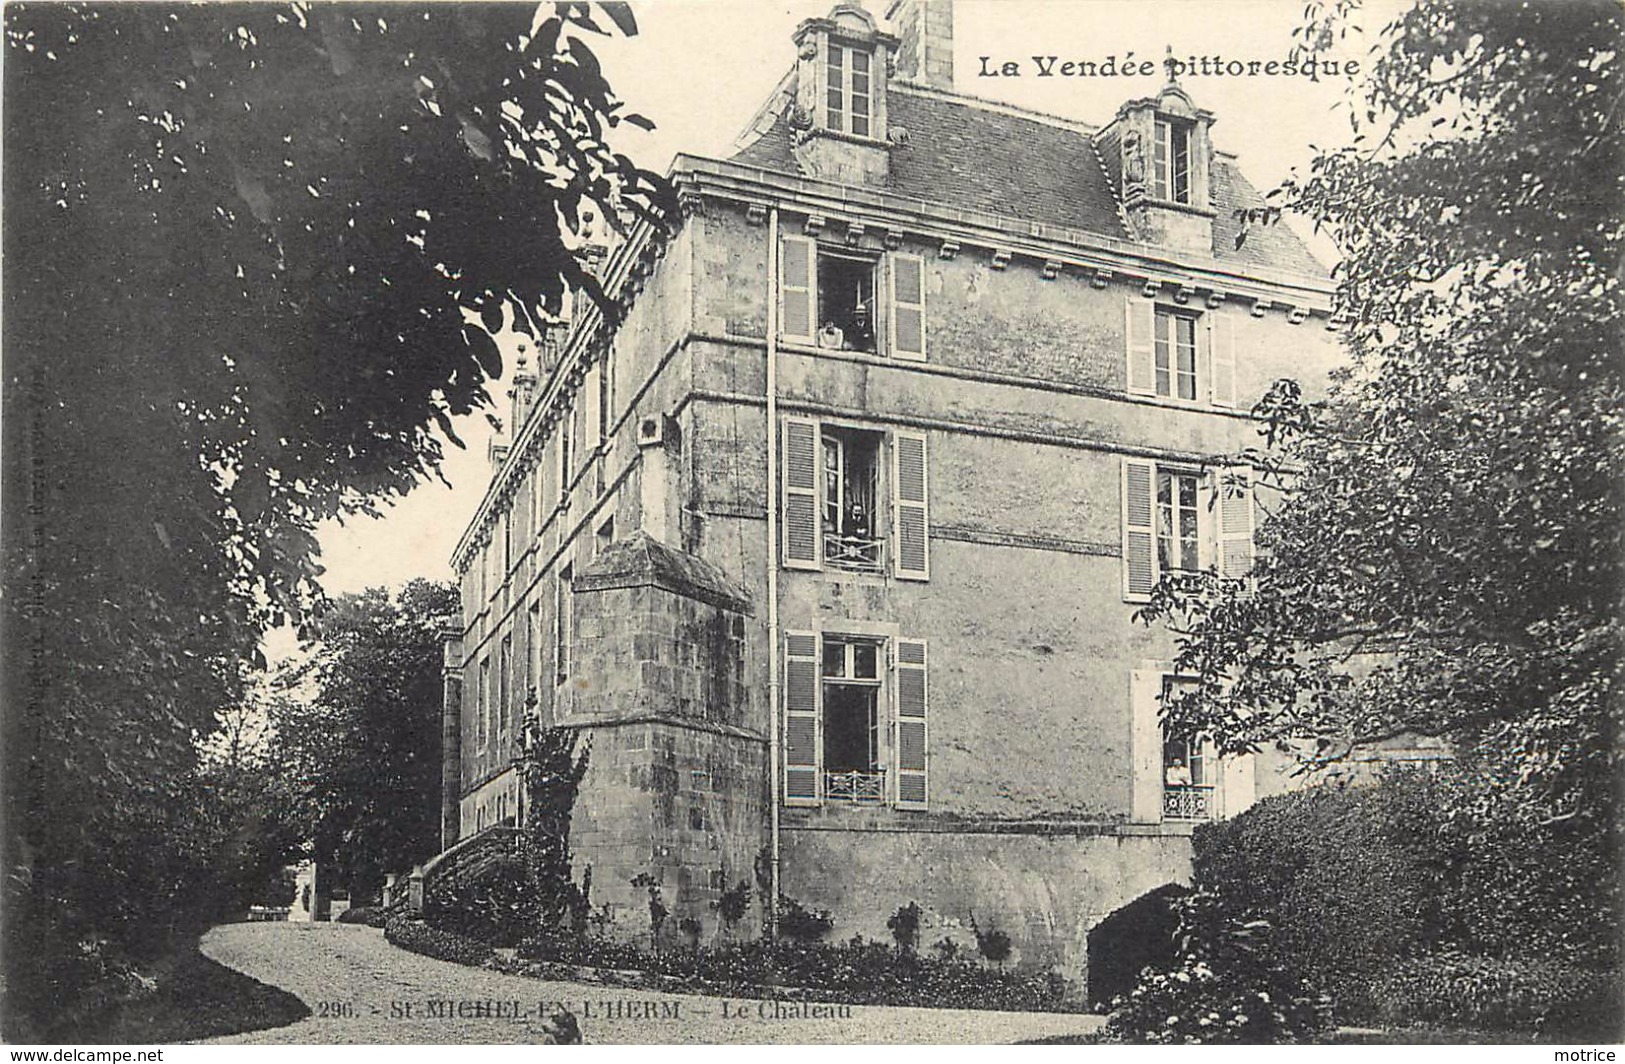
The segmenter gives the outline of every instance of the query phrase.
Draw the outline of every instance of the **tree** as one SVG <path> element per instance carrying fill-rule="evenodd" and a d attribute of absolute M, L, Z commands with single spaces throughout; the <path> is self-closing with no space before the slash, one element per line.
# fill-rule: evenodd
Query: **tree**
<path fill-rule="evenodd" d="M 6 523 L 4 624 L 7 673 L 5 836 L 8 890 L 32 892 L 27 910 L 61 922 L 70 940 L 117 922 L 103 917 L 126 890 L 116 842 L 170 822 L 171 787 L 195 766 L 194 741 L 241 692 L 240 662 L 253 660 L 266 625 L 303 616 L 320 597 L 314 525 L 332 515 L 366 512 L 435 472 L 454 417 L 490 405 L 485 385 L 502 371 L 490 332 L 506 324 L 534 335 L 573 288 L 597 300 L 612 323 L 619 315 L 571 252 L 584 225 L 670 210 L 668 186 L 604 144 L 607 127 L 646 120 L 621 112 L 582 34 L 634 27 L 624 5 L 563 4 L 537 12 L 520 5 L 326 6 L 15 4 L 5 9 L 7 118 L 4 451 Z"/>
<path fill-rule="evenodd" d="M 1290 206 L 1315 220 L 1340 246 L 1337 304 L 1351 359 L 1325 402 L 1307 403 L 1294 382 L 1278 382 L 1256 409 L 1264 444 L 1246 455 L 1277 494 L 1260 535 L 1260 560 L 1246 582 L 1206 576 L 1164 581 L 1143 615 L 1175 629 L 1178 668 L 1200 679 L 1163 706 L 1170 728 L 1211 732 L 1229 752 L 1287 739 L 1313 741 L 1310 765 L 1329 764 L 1359 747 L 1406 735 L 1443 736 L 1456 750 L 1461 787 L 1441 815 L 1455 819 L 1454 832 L 1483 843 L 1506 831 L 1551 832 L 1617 866 L 1618 678 L 1621 656 L 1621 365 L 1618 355 L 1621 164 L 1620 9 L 1607 3 L 1526 4 L 1422 0 L 1385 29 L 1353 118 L 1354 146 L 1318 155 L 1308 176 L 1283 189 Z M 1342 0 L 1333 9 L 1313 8 L 1304 43 L 1321 48 L 1346 30 L 1355 8 Z M 1602 938 L 1612 942 L 1618 877 L 1610 874 L 1589 893 Z"/>
<path fill-rule="evenodd" d="M 442 682 L 440 665 L 445 625 L 459 613 L 457 591 L 453 586 L 415 579 L 393 597 L 381 587 L 338 598 L 312 622 L 312 658 L 292 679 L 308 676 L 315 689 L 308 701 L 286 697 L 274 705 L 271 715 L 276 760 L 303 819 L 314 859 L 331 870 L 333 883 L 365 896 L 379 889 L 388 873 L 408 870 L 437 852 L 440 816 Z"/>

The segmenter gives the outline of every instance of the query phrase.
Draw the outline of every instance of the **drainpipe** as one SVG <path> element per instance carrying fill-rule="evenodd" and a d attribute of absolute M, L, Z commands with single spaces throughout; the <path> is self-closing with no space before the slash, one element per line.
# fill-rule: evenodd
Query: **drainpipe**
<path fill-rule="evenodd" d="M 767 910 L 769 936 L 777 937 L 777 899 L 780 895 L 781 861 L 780 821 L 780 692 L 779 669 L 780 650 L 778 584 L 779 546 L 777 503 L 778 480 L 777 373 L 778 289 L 777 263 L 779 234 L 779 211 L 777 205 L 771 208 L 768 229 L 766 363 L 767 505 L 767 596 L 769 651 L 769 672 L 770 894 Z"/>

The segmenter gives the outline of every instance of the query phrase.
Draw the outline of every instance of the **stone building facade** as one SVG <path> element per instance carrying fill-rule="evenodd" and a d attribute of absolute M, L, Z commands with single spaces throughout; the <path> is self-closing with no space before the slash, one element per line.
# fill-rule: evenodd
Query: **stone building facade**
<path fill-rule="evenodd" d="M 961 94 L 953 86 L 950 0 L 894 0 L 884 23 L 850 3 L 801 24 L 785 53 L 791 69 L 727 159 L 678 156 L 672 171 L 684 212 L 669 242 L 636 227 L 601 259 L 600 278 L 630 309 L 612 338 L 585 307 L 538 375 L 516 374 L 514 418 L 487 496 L 456 551 L 464 625 L 448 642 L 445 846 L 522 815 L 514 765 L 523 714 L 583 730 L 592 746 L 572 835 L 578 868 L 593 867 L 593 897 L 629 932 L 648 929 L 634 876 L 652 875 L 675 916 L 696 915 L 713 934 L 719 892 L 764 871 L 784 894 L 835 915 L 835 937 L 886 938 L 886 917 L 911 901 L 927 912 L 923 940 L 968 939 L 970 920 L 1008 932 L 1018 961 L 1086 978 L 1088 930 L 1132 899 L 1189 875 L 1191 827 L 1286 785 L 1281 765 L 1163 741 L 1157 711 L 1173 651 L 1168 633 L 1132 619 L 1163 569 L 1248 567 L 1256 502 L 1248 470 L 1230 458 L 1257 440 L 1246 412 L 1273 379 L 1290 375 L 1313 387 L 1339 359 L 1326 271 L 1284 226 L 1256 227 L 1239 243 L 1237 209 L 1263 203 L 1209 133 L 1216 120 L 1172 82 L 1095 127 Z"/>

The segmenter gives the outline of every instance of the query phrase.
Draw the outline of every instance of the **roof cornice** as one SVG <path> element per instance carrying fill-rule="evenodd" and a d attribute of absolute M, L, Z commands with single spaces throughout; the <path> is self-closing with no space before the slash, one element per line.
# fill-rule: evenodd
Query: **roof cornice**
<path fill-rule="evenodd" d="M 1155 282 L 1171 288 L 1199 288 L 1240 298 L 1302 306 L 1306 311 L 1329 314 L 1335 286 L 1329 278 L 1186 253 L 1087 231 L 902 197 L 879 190 L 841 184 L 733 162 L 680 154 L 674 160 L 671 177 L 682 195 L 733 201 L 745 205 L 768 206 L 835 219 L 863 222 L 866 227 L 955 242 L 1036 260 Z"/>

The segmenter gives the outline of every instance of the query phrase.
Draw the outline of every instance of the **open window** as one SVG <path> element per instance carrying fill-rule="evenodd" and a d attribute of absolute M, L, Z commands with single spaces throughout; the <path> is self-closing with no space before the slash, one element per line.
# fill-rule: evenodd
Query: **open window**
<path fill-rule="evenodd" d="M 929 577 L 928 461 L 925 434 L 900 429 L 889 433 L 824 424 L 808 418 L 786 417 L 783 422 L 781 509 L 783 520 L 783 564 L 789 568 L 814 569 L 829 568 L 872 573 L 885 572 L 889 552 L 893 574 L 900 579 L 925 580 Z"/>
<path fill-rule="evenodd" d="M 828 349 L 878 354 L 913 360 L 925 359 L 926 327 L 926 278 L 922 257 L 897 251 L 884 255 L 846 247 L 822 246 L 809 237 L 784 235 L 780 249 L 780 337 L 786 341 Z"/>
<path fill-rule="evenodd" d="M 1245 466 L 1199 468 L 1140 459 L 1123 459 L 1122 538 L 1124 600 L 1146 602 L 1159 579 L 1168 572 L 1193 572 L 1212 567 L 1224 578 L 1247 577 L 1253 563 L 1254 503 L 1251 470 Z"/>
<path fill-rule="evenodd" d="M 1210 740 L 1202 736 L 1185 736 L 1168 734 L 1165 729 L 1162 741 L 1162 819 L 1167 820 L 1210 820 L 1216 813 L 1215 793 L 1218 782 L 1218 763 Z M 1164 705 L 1183 686 L 1189 686 L 1192 681 L 1166 675 L 1162 681 L 1161 701 Z"/>
<path fill-rule="evenodd" d="M 878 641 L 825 636 L 822 651 L 823 717 L 823 772 L 824 794 L 826 800 L 878 804 L 886 797 L 883 741 L 879 700 L 881 681 L 881 646 Z"/>
<path fill-rule="evenodd" d="M 1192 125 L 1188 122 L 1158 117 L 1155 124 L 1153 170 L 1153 196 L 1160 200 L 1187 205 L 1192 203 L 1191 159 Z"/>
<path fill-rule="evenodd" d="M 876 352 L 876 262 L 871 259 L 852 257 L 820 249 L 817 258 L 818 328 L 816 338 L 818 347 L 872 353 Z"/>
<path fill-rule="evenodd" d="M 926 647 L 923 641 L 899 638 L 890 642 L 878 636 L 786 631 L 784 647 L 784 800 L 787 805 L 849 804 L 925 808 L 927 799 Z"/>
<path fill-rule="evenodd" d="M 878 521 L 879 458 L 882 436 L 877 433 L 826 427 L 820 436 L 823 452 L 822 545 L 826 566 L 857 571 L 880 572 L 884 566 L 884 540 Z"/>

